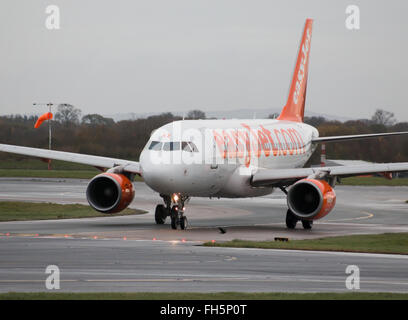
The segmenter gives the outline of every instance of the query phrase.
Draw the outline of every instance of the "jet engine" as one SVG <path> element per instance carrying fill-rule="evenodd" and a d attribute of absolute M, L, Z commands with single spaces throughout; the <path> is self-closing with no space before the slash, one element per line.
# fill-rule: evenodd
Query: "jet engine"
<path fill-rule="evenodd" d="M 336 196 L 333 189 L 326 181 L 313 179 L 302 179 L 293 185 L 288 192 L 287 199 L 288 207 L 298 219 L 312 220 L 316 220 L 325 216 L 334 208 L 336 201 Z"/>
<path fill-rule="evenodd" d="M 134 191 L 132 182 L 123 174 L 109 173 L 103 173 L 94 177 L 88 184 L 86 192 L 87 199 L 91 207 L 96 210 L 103 213 L 116 213 L 125 209 L 132 202 L 135 193 Z"/>

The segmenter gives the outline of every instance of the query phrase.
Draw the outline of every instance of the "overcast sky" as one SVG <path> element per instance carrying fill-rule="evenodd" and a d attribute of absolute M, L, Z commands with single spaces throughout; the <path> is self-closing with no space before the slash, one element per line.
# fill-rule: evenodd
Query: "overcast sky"
<path fill-rule="evenodd" d="M 305 19 L 314 18 L 306 109 L 314 112 L 341 115 L 354 118 L 369 118 L 377 108 L 389 110 L 401 121 L 408 121 L 408 107 L 406 100 L 408 81 L 407 1 L 343 1 L 197 0 L 126 0 L 118 1 L 84 0 L 2 0 L 0 4 L 0 114 L 30 113 L 34 112 L 32 102 L 67 102 L 79 107 L 84 114 L 90 113 L 111 114 L 115 113 L 180 111 L 197 108 L 207 111 L 220 109 L 265 108 L 277 109 L 285 104 L 299 42 Z M 361 29 L 357 31 L 346 30 L 346 7 L 349 3 L 358 5 L 361 13 Z M 61 23 L 59 30 L 48 30 L 45 26 L 46 15 L 45 8 L 52 3 L 60 7 Z"/>

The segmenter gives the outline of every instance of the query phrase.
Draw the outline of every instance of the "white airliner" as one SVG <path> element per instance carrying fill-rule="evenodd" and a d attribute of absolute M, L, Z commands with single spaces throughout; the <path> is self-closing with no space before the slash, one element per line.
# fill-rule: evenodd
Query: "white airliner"
<path fill-rule="evenodd" d="M 104 172 L 96 176 L 89 182 L 86 192 L 87 199 L 92 208 L 103 213 L 116 213 L 126 208 L 134 198 L 134 190 L 131 182 L 136 175 L 140 175 L 149 187 L 160 194 L 164 202 L 156 207 L 155 218 L 156 224 L 163 224 L 169 215 L 172 229 L 186 229 L 185 205 L 191 197 L 218 197 L 239 198 L 263 196 L 272 193 L 277 187 L 287 194 L 287 203 L 286 226 L 293 229 L 300 220 L 305 229 L 310 229 L 314 220 L 322 218 L 330 212 L 335 205 L 336 199 L 334 188 L 337 177 L 345 177 L 366 174 L 408 171 L 408 163 L 398 163 L 351 165 L 332 167 L 303 168 L 319 143 L 371 138 L 393 135 L 408 134 L 407 132 L 320 137 L 317 129 L 303 122 L 312 29 L 312 20 L 307 18 L 303 33 L 287 102 L 278 119 L 236 120 L 195 120 L 177 121 L 166 125 L 154 131 L 141 154 L 139 162 L 96 156 L 9 145 L 0 144 L 0 151 L 49 159 L 53 159 L 85 164 L 105 169 Z"/>

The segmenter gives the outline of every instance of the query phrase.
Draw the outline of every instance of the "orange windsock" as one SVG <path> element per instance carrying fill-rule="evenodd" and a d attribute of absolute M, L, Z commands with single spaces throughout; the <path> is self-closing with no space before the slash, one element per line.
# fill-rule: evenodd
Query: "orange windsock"
<path fill-rule="evenodd" d="M 45 113 L 39 117 L 34 126 L 36 128 L 40 127 L 40 126 L 43 122 L 47 120 L 51 120 L 53 118 L 53 114 L 50 112 L 46 112 L 48 113 Z"/>

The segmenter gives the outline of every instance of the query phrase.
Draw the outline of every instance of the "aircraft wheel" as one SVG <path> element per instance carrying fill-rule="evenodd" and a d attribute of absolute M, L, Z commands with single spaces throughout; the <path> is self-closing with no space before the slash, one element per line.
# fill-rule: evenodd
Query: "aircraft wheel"
<path fill-rule="evenodd" d="M 313 221 L 311 220 L 302 220 L 302 224 L 304 229 L 308 230 L 312 229 Z"/>
<path fill-rule="evenodd" d="M 184 216 L 180 218 L 180 227 L 183 231 L 184 230 L 187 228 L 187 218 Z"/>
<path fill-rule="evenodd" d="M 156 224 L 164 224 L 167 216 L 166 213 L 166 207 L 165 209 L 164 205 L 157 205 L 155 211 L 155 218 Z"/>
<path fill-rule="evenodd" d="M 171 218 L 171 228 L 175 230 L 177 229 L 178 222 L 178 213 L 177 206 L 173 206 L 171 210 L 170 216 Z"/>
<path fill-rule="evenodd" d="M 286 215 L 286 225 L 288 229 L 295 229 L 298 219 L 296 217 L 289 208 Z"/>

